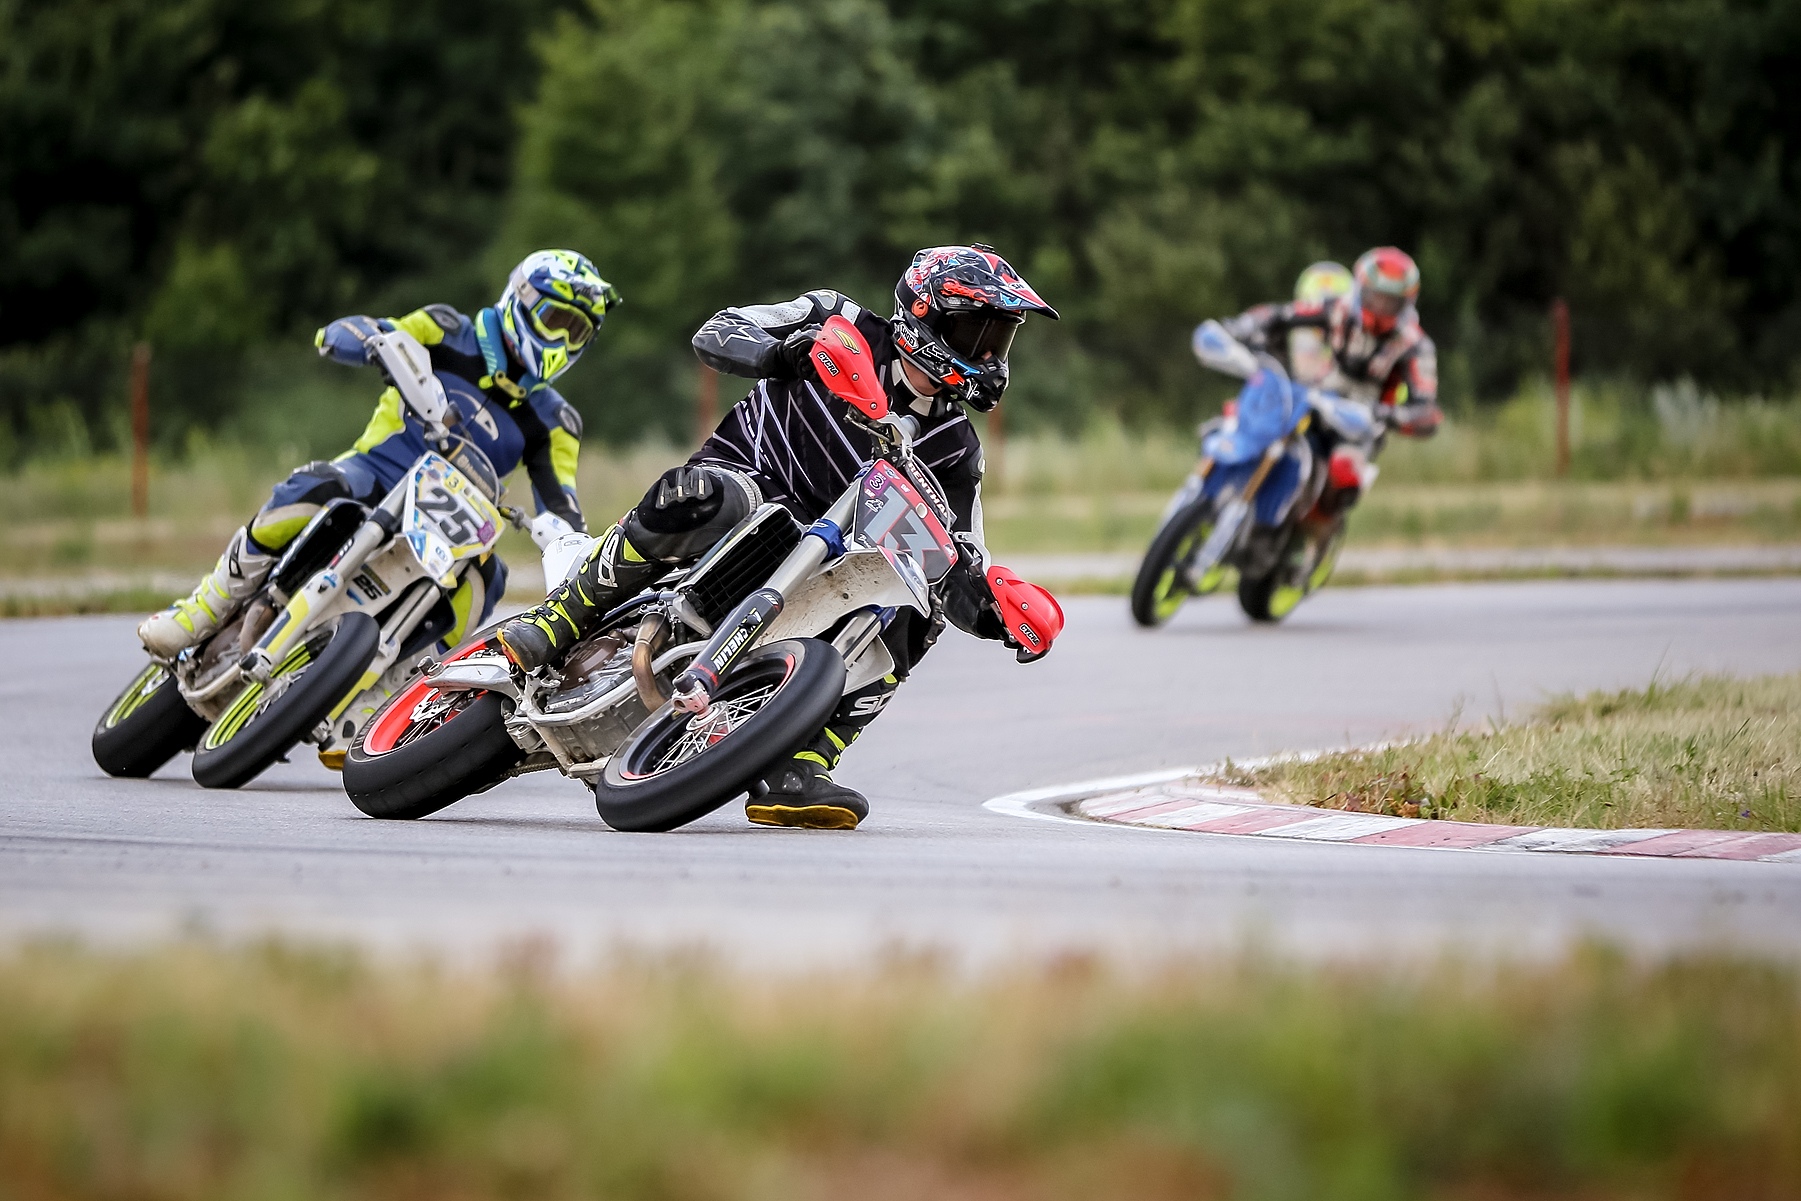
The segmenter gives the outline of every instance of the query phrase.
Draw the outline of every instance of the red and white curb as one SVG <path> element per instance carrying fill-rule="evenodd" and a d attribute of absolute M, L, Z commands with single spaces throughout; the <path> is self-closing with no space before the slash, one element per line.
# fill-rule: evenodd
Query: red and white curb
<path fill-rule="evenodd" d="M 1000 814 L 1045 820 L 1111 824 L 1164 830 L 1358 845 L 1503 852 L 1550 852 L 1624 856 L 1801 862 L 1801 834 L 1668 829 L 1574 829 L 1500 825 L 1344 812 L 1265 802 L 1257 791 L 1207 782 L 1214 770 L 1189 767 L 1012 793 L 986 801 L 983 807 Z"/>

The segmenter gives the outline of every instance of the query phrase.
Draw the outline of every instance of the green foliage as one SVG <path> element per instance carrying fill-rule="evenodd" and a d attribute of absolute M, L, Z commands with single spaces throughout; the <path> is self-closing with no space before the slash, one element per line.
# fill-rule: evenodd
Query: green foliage
<path fill-rule="evenodd" d="M 0 0 L 0 391 L 0 422 L 22 434 L 37 406 L 68 400 L 100 431 L 122 399 L 124 346 L 140 332 L 156 343 L 159 427 L 173 439 L 193 420 L 215 425 L 239 402 L 242 350 L 272 336 L 291 336 L 356 307 L 382 308 L 421 296 L 472 303 L 495 289 L 468 252 L 487 243 L 513 163 L 513 108 L 529 96 L 534 75 L 528 40 L 559 0 L 457 0 L 428 7 L 371 0 L 76 0 L 52 5 Z"/>
<path fill-rule="evenodd" d="M 1140 426 L 1186 422 L 1225 386 L 1195 368 L 1185 338 L 1195 320 L 1286 294 L 1304 263 L 1393 241 L 1417 253 L 1424 269 L 1423 318 L 1441 346 L 1445 392 L 1455 405 L 1509 395 L 1548 358 L 1547 303 L 1570 300 L 1580 372 L 1641 383 L 1686 376 L 1727 392 L 1786 391 L 1796 382 L 1801 325 L 1801 187 L 1793 170 L 1801 104 L 1781 81 L 1801 74 L 1801 9 L 1786 0 L 1019 0 L 497 0 L 455 0 L 426 12 L 389 0 L 74 0 L 57 6 L 0 0 L 0 410 L 14 446 L 36 441 L 31 412 L 70 404 L 102 445 L 112 438 L 126 344 L 145 332 L 157 342 L 159 428 L 218 424 L 257 401 L 243 350 L 273 337 L 295 344 L 325 317 L 445 300 L 468 307 L 487 301 L 516 254 L 547 244 L 585 249 L 629 299 L 568 385 L 596 433 L 685 435 L 695 376 L 686 338 L 715 309 L 830 285 L 884 310 L 894 277 L 918 246 L 979 238 L 998 245 L 1066 315 L 1021 336 L 1011 406 L 1022 421 L 1079 430 L 1099 411 Z"/>
<path fill-rule="evenodd" d="M 1102 0 L 882 5 L 873 0 L 704 0 L 654 5 L 594 0 L 592 25 L 570 19 L 547 44 L 545 86 L 527 121 L 509 248 L 572 231 L 643 305 L 632 315 L 645 337 L 602 350 L 638 384 L 637 403 L 673 413 L 690 386 L 681 337 L 721 303 L 774 300 L 809 286 L 836 285 L 879 307 L 906 256 L 920 244 L 982 237 L 1000 246 L 1066 314 L 1063 325 L 1032 328 L 1018 351 L 1017 411 L 1079 425 L 1097 407 L 1138 421 L 1186 418 L 1206 390 L 1185 350 L 1193 321 L 1286 293 L 1304 262 L 1392 240 L 1416 251 L 1425 269 L 1424 317 L 1443 347 L 1447 390 L 1454 399 L 1503 393 L 1547 358 L 1546 305 L 1557 294 L 1573 303 L 1579 368 L 1652 380 L 1685 372 L 1730 388 L 1793 378 L 1801 224 L 1780 149 L 1801 130 L 1794 102 L 1767 83 L 1796 69 L 1801 23 L 1791 6 L 1769 3 L 1478 2 L 1423 7 L 1397 0 L 1179 0 L 1129 5 Z"/>
<path fill-rule="evenodd" d="M 568 978 L 514 967 L 460 972 L 367 963 L 343 953 L 274 945 L 229 952 L 190 945 L 119 957 L 48 947 L 11 952 L 0 964 L 0 1190 L 18 1197 L 376 1197 L 710 1199 L 784 1197 L 1247 1198 L 1259 1201 L 1472 1197 L 1735 1199 L 1792 1195 L 1800 1185 L 1794 1120 L 1801 1077 L 1801 998 L 1792 969 L 1720 958 L 1637 965 L 1598 951 L 1528 967 L 1301 968 L 1250 959 L 1172 965 L 1119 977 L 1089 962 L 961 979 L 916 963 L 790 980 L 750 980 L 702 967 L 648 962 Z"/>

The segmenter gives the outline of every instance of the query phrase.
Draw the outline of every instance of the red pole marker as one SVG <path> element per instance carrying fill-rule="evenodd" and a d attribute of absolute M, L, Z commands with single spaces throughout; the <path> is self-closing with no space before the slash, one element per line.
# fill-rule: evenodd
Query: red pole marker
<path fill-rule="evenodd" d="M 139 342 L 134 346 L 131 357 L 130 396 L 133 443 L 132 474 L 132 513 L 139 518 L 147 517 L 148 499 L 149 401 L 148 385 L 151 350 L 149 343 Z"/>

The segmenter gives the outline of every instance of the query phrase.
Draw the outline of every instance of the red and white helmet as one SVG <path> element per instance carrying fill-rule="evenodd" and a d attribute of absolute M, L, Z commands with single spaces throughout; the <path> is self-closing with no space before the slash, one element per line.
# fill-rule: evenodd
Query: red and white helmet
<path fill-rule="evenodd" d="M 1010 377 L 1006 359 L 1014 336 L 1028 313 L 1038 312 L 1057 320 L 1058 315 L 991 246 L 977 244 L 928 248 L 918 252 L 896 286 L 896 308 L 893 321 L 896 348 L 904 359 L 978 411 L 989 412 L 997 405 Z"/>
<path fill-rule="evenodd" d="M 1420 282 L 1419 268 L 1411 256 L 1396 247 L 1386 246 L 1368 250 L 1357 260 L 1353 272 L 1356 287 L 1354 297 L 1364 328 L 1375 334 L 1385 334 L 1394 329 L 1404 311 L 1417 300 Z"/>

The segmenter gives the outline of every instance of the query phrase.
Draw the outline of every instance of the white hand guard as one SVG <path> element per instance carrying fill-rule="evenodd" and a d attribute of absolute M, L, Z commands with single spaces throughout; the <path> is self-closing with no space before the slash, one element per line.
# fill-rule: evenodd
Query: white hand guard
<path fill-rule="evenodd" d="M 551 543 L 563 535 L 575 532 L 572 526 L 565 520 L 553 512 L 547 510 L 537 515 L 530 524 L 530 536 L 541 551 L 547 550 Z"/>

